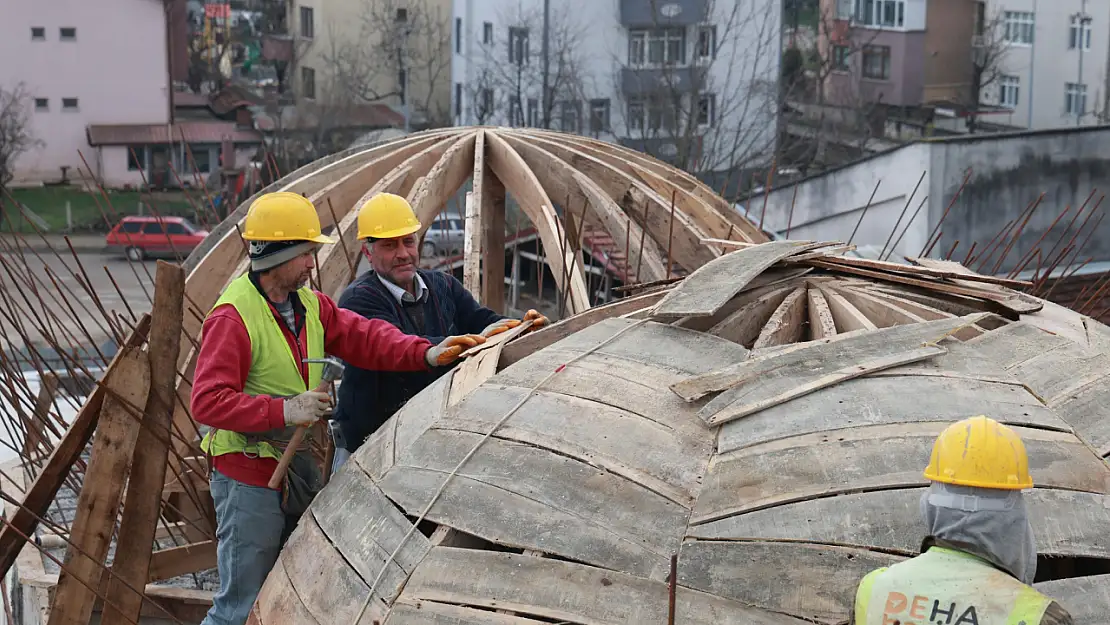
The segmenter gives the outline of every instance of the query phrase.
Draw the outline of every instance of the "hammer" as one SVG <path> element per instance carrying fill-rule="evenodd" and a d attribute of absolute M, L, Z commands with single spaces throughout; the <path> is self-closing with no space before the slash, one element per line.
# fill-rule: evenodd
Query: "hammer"
<path fill-rule="evenodd" d="M 278 489 L 284 479 L 285 474 L 291 462 L 307 431 L 307 426 L 298 426 L 285 449 L 273 474 L 268 483 L 270 489 Z M 333 382 L 341 377 L 344 371 L 344 364 L 333 356 L 320 359 L 306 358 L 301 361 L 307 364 L 324 364 L 321 376 L 321 383 L 315 390 L 323 393 Z M 330 393 L 334 406 L 335 400 L 333 386 Z"/>

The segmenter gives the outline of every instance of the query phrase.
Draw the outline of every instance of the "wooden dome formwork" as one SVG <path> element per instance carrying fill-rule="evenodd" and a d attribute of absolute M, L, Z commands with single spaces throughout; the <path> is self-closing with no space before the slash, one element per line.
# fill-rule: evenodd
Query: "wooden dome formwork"
<path fill-rule="evenodd" d="M 257 600 L 250 622 L 261 625 L 402 624 L 666 623 L 671 554 L 677 554 L 674 623 L 844 623 L 859 579 L 867 572 L 917 554 L 925 532 L 918 508 L 931 443 L 945 426 L 968 415 L 989 414 L 1016 429 L 1026 443 L 1036 487 L 1026 495 L 1040 556 L 1038 586 L 1062 602 L 1079 623 L 1110 623 L 1110 470 L 1102 457 L 1109 453 L 1110 329 L 1073 312 L 1008 289 L 1007 281 L 973 274 L 955 264 L 920 259 L 918 267 L 845 258 L 806 241 L 753 244 L 706 264 L 678 284 L 618 301 L 483 350 L 413 398 L 358 450 L 318 497 L 293 534 Z"/>

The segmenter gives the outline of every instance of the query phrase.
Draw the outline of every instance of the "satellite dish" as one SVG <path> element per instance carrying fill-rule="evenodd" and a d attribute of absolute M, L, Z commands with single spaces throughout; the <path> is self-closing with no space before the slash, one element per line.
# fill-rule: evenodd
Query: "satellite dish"
<path fill-rule="evenodd" d="M 664 5 L 660 9 L 660 14 L 664 16 L 664 17 L 673 18 L 679 15 L 683 9 L 678 3 L 669 3 Z"/>
<path fill-rule="evenodd" d="M 678 151 L 677 146 L 673 143 L 667 143 L 659 146 L 659 151 L 660 155 L 668 157 L 676 156 Z"/>

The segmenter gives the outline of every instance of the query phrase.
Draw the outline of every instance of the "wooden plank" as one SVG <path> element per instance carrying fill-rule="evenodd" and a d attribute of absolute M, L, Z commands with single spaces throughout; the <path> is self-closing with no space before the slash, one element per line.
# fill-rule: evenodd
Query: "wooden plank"
<path fill-rule="evenodd" d="M 837 332 L 833 316 L 826 299 L 819 289 L 810 286 L 807 291 L 808 306 L 807 310 L 809 319 L 810 340 L 817 340 L 834 336 Z"/>
<path fill-rule="evenodd" d="M 933 320 L 954 317 L 952 313 L 934 308 L 911 300 L 894 295 L 889 292 L 853 285 L 846 288 L 854 293 L 863 293 L 876 300 L 880 301 L 896 311 L 901 311 L 913 317 L 923 320 Z M 977 326 L 973 326 L 962 329 L 953 335 L 961 341 L 966 341 L 981 335 L 985 332 Z"/>
<path fill-rule="evenodd" d="M 74 464 L 87 444 L 98 422 L 105 391 L 102 385 L 96 385 L 46 462 L 39 471 L 33 483 L 24 496 L 21 507 L 9 520 L 11 526 L 6 524 L 0 531 L 0 575 L 6 574 L 16 559 L 25 542 L 21 535 L 30 536 L 38 525 L 37 518 L 45 515 Z M 126 347 L 134 348 L 142 344 L 150 323 L 150 314 L 144 314 L 127 340 Z M 129 350 L 121 349 L 113 358 L 105 373 L 105 380 L 117 367 L 133 365 L 117 365 Z M 120 379 L 127 377 L 121 374 Z"/>
<path fill-rule="evenodd" d="M 860 330 L 877 330 L 878 326 L 874 323 L 836 291 L 828 288 L 823 283 L 817 286 L 828 303 L 836 328 L 841 332 L 850 332 Z"/>
<path fill-rule="evenodd" d="M 754 349 L 790 344 L 800 341 L 803 335 L 807 301 L 805 297 L 806 289 L 801 286 L 788 295 L 775 311 L 761 331 L 753 346 Z"/>
<path fill-rule="evenodd" d="M 441 213 L 448 201 L 473 173 L 475 164 L 479 161 L 477 154 L 478 140 L 485 140 L 485 132 L 480 130 L 472 131 L 458 134 L 447 150 L 440 153 L 438 160 L 430 167 L 426 166 L 427 160 L 413 166 L 413 172 L 422 176 L 422 180 L 412 188 L 409 199 L 416 214 L 421 223 L 420 237 L 422 238 L 433 222 L 435 216 Z M 474 188 L 476 198 L 478 189 Z"/>
<path fill-rule="evenodd" d="M 1069 392 L 1059 397 L 1052 406 L 1053 410 L 1065 421 L 1074 428 L 1077 434 L 1096 448 L 1101 455 L 1110 454 L 1110 385 L 1108 381 L 1109 375 L 1105 375 L 1084 388 Z"/>
<path fill-rule="evenodd" d="M 184 273 L 179 266 L 158 260 L 148 353 L 150 385 L 142 421 L 136 436 L 118 534 L 127 538 L 117 542 L 112 569 L 112 580 L 108 587 L 103 618 L 106 622 L 132 622 L 138 620 L 142 606 L 142 597 L 130 589 L 143 587 L 149 579 L 155 533 L 162 506 L 162 491 L 166 475 L 171 423 L 176 399 L 175 391 L 176 369 L 183 315 Z M 211 549 L 211 564 L 215 563 L 215 545 Z"/>
<path fill-rule="evenodd" d="M 396 597 L 408 576 L 413 572 L 427 553 L 430 543 L 422 532 L 414 532 L 404 540 L 413 523 L 389 500 L 378 486 L 357 465 L 346 471 L 346 465 L 332 479 L 332 484 L 318 495 L 311 508 L 311 515 L 320 537 L 328 543 L 327 549 L 334 551 L 353 568 L 353 575 L 368 584 L 376 579 L 385 565 L 386 569 L 375 589 L 375 595 L 388 603 Z M 404 545 L 392 562 L 389 557 L 403 541 Z M 359 595 L 360 603 L 365 597 L 364 589 Z"/>
<path fill-rule="evenodd" d="M 654 315 L 663 318 L 677 318 L 687 316 L 712 316 L 759 274 L 787 256 L 812 247 L 813 243 L 790 241 L 776 241 L 731 252 L 709 262 L 695 270 L 662 300 L 656 307 Z"/>
<path fill-rule="evenodd" d="M 80 494 L 70 536 L 72 544 L 65 555 L 68 568 L 61 573 L 52 608 L 50 625 L 86 625 L 91 615 L 96 597 L 94 592 L 81 583 L 97 584 L 107 556 L 139 427 L 130 406 L 143 407 L 146 403 L 150 385 L 150 366 L 146 353 L 136 348 L 126 348 L 116 367 L 106 376 L 105 383 L 109 390 L 104 398 L 99 422 Z"/>
<path fill-rule="evenodd" d="M 669 554 L 677 550 L 686 526 L 688 509 L 659 495 L 632 480 L 603 471 L 583 461 L 534 446 L 502 439 L 496 435 L 486 440 L 451 480 L 426 517 L 497 543 L 533 549 L 580 561 L 652 577 L 664 577 L 669 566 Z M 381 481 L 383 491 L 412 515 L 421 512 L 461 460 L 483 440 L 483 434 L 438 428 L 427 431 L 411 449 L 411 465 L 395 465 Z M 504 467 L 516 467 L 508 473 Z"/>
<path fill-rule="evenodd" d="M 496 349 L 483 351 L 476 356 L 468 359 L 459 365 L 453 377 L 448 399 L 448 407 L 456 404 L 486 380 L 495 374 L 500 354 L 500 349 L 503 343 L 499 343 Z"/>
<path fill-rule="evenodd" d="M 528 331 L 533 325 L 533 321 L 528 321 L 521 323 L 515 327 L 489 338 L 483 343 L 469 348 L 460 353 L 459 358 L 465 359 L 495 348 L 502 349 L 505 344 Z"/>
<path fill-rule="evenodd" d="M 760 443 L 801 434 L 832 431 L 855 426 L 917 422 L 952 422 L 977 414 L 987 414 L 1009 425 L 1028 426 L 1063 431 L 1072 430 L 1067 423 L 1020 386 L 960 378 L 921 376 L 880 377 L 856 378 L 753 414 L 740 421 L 722 426 L 718 440 L 718 451 L 722 453 Z"/>
<path fill-rule="evenodd" d="M 550 621 L 540 621 L 519 616 L 430 601 L 415 601 L 411 603 L 398 603 L 394 605 L 385 621 L 384 625 L 540 625 Z"/>
<path fill-rule="evenodd" d="M 1025 384 L 1048 405 L 1052 406 L 1071 394 L 1104 377 L 1110 369 L 1110 352 L 1093 352 L 1073 343 L 1073 345 L 1045 352 L 1010 368 L 1008 372 Z M 1104 378 L 1101 384 L 1107 384 Z"/>
<path fill-rule="evenodd" d="M 279 556 L 278 562 L 269 573 L 259 593 L 247 622 L 248 624 L 267 625 L 328 625 L 332 621 L 319 622 L 313 616 L 297 594 L 296 586 L 288 574 L 283 557 Z"/>
<path fill-rule="evenodd" d="M 708 333 L 718 336 L 744 346 L 752 346 L 773 314 L 789 295 L 794 292 L 795 287 L 786 286 L 782 287 L 770 287 L 770 290 L 728 316 L 712 327 L 708 329 Z"/>
<path fill-rule="evenodd" d="M 850 257 L 838 257 L 830 259 L 830 262 L 851 266 L 937 278 L 960 278 L 964 281 L 979 282 L 1021 288 L 1032 286 L 1033 282 L 982 275 L 972 272 L 957 262 L 931 259 L 906 257 L 906 259 L 916 265 L 909 265 L 892 262 Z"/>
<path fill-rule="evenodd" d="M 501 314 L 505 313 L 504 279 L 505 275 L 505 215 L 506 195 L 504 186 L 487 166 L 483 175 L 482 216 L 482 249 L 491 251 L 482 260 L 481 303 L 492 310 Z"/>
<path fill-rule="evenodd" d="M 892 305 L 863 291 L 857 291 L 850 288 L 838 288 L 830 286 L 834 291 L 842 296 L 854 307 L 862 313 L 879 328 L 885 328 L 897 325 L 919 323 L 927 319 Z"/>
<path fill-rule="evenodd" d="M 1110 574 L 1104 574 L 1034 583 L 1034 588 L 1055 600 L 1071 614 L 1073 622 L 1094 625 L 1105 625 L 1110 622 Z"/>
<path fill-rule="evenodd" d="M 975 317 L 964 317 L 892 327 L 858 334 L 845 334 L 807 343 L 797 348 L 748 359 L 709 373 L 689 378 L 672 386 L 673 391 L 688 401 L 694 401 L 712 392 L 728 389 L 740 384 L 746 384 L 745 388 L 759 388 L 773 383 L 773 391 L 763 396 L 770 396 L 869 358 L 897 353 L 927 344 L 934 344 L 957 328 L 975 322 Z"/>
<path fill-rule="evenodd" d="M 481 244 L 482 223 L 481 198 L 476 196 L 474 192 L 467 192 L 465 196 L 465 203 L 463 259 L 463 286 L 469 293 L 480 293 L 481 283 L 481 260 L 483 256 L 483 248 Z"/>
<path fill-rule="evenodd" d="M 690 521 L 695 525 L 746 512 L 808 499 L 866 490 L 928 485 L 922 473 L 936 437 L 949 424 L 941 422 L 914 423 L 853 427 L 829 432 L 801 435 L 714 457 Z M 1110 468 L 1073 434 L 1017 427 L 1028 453 L 1030 469 L 1039 486 L 1085 491 L 1106 494 L 1110 481 Z"/>
<path fill-rule="evenodd" d="M 738 539 L 807 541 L 835 545 L 881 549 L 908 555 L 917 554 L 925 534 L 920 515 L 920 498 L 926 487 L 866 492 L 808 500 L 734 516 L 690 528 L 689 537 L 721 540 Z M 1105 538 L 1110 532 L 1110 498 L 1099 494 L 1040 488 L 1036 488 L 1024 495 L 1039 554 L 1051 556 L 1110 557 L 1110 545 Z"/>
<path fill-rule="evenodd" d="M 760 608 L 830 624 L 843 622 L 853 606 L 857 584 L 868 572 L 902 561 L 903 557 L 861 549 L 794 543 L 747 541 L 707 541 L 693 540 L 683 544 L 678 564 L 678 584 Z"/>
<path fill-rule="evenodd" d="M 401 594 L 403 602 L 434 601 L 496 609 L 507 609 L 526 616 L 591 625 L 614 625 L 666 623 L 668 608 L 667 585 L 662 581 L 646 579 L 621 572 L 605 570 L 570 562 L 514 554 L 438 547 L 434 548 Z M 757 609 L 739 602 L 720 598 L 679 585 L 676 590 L 676 622 L 685 625 L 763 625 L 800 624 L 798 620 Z M 474 570 L 481 570 L 483 575 L 473 575 Z"/>
<path fill-rule="evenodd" d="M 887 284 L 880 282 L 872 282 L 870 286 L 860 288 L 866 288 L 870 291 L 876 291 L 893 295 L 958 316 L 985 311 L 992 311 L 996 308 L 992 303 L 968 297 L 946 293 L 941 297 L 934 291 L 902 285 Z"/>
<path fill-rule="evenodd" d="M 771 268 L 755 278 L 738 294 L 712 316 L 702 317 L 684 317 L 672 323 L 677 326 L 700 331 L 707 331 L 760 297 L 777 289 L 784 286 L 798 287 L 801 283 L 798 279 L 811 270 L 810 268 Z"/>
<path fill-rule="evenodd" d="M 593 308 L 563 319 L 520 338 L 504 348 L 502 356 L 502 365 L 507 366 L 560 340 L 603 320 L 619 316 L 628 312 L 652 306 L 666 295 L 668 289 L 620 299 L 614 302 Z"/>
<path fill-rule="evenodd" d="M 1024 321 L 1019 321 L 1004 326 L 967 341 L 967 346 L 973 346 L 977 352 L 982 353 L 1002 367 L 1008 369 L 1036 356 L 1053 350 L 1074 346 L 1075 343 L 1066 338 L 1054 335 Z"/>
<path fill-rule="evenodd" d="M 191 544 L 155 551 L 151 554 L 146 580 L 134 587 L 138 588 L 143 587 L 148 583 L 171 579 L 179 576 L 215 568 L 217 564 L 216 542 L 211 540 L 199 543 Z M 112 568 L 113 576 L 117 573 L 118 563 L 114 563 Z"/>

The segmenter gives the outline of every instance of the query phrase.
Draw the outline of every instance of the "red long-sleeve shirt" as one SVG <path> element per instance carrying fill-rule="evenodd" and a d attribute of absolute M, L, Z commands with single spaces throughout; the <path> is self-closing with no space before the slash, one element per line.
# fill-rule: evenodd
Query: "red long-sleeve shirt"
<path fill-rule="evenodd" d="M 265 431 L 284 427 L 284 398 L 246 395 L 243 391 L 251 363 L 251 344 L 244 322 L 233 305 L 221 305 L 210 314 L 203 324 L 201 344 L 194 376 L 191 398 L 191 408 L 195 421 L 211 427 L 245 433 Z M 389 322 L 367 318 L 339 307 L 327 296 L 316 291 L 320 306 L 320 320 L 324 330 L 324 351 L 360 368 L 393 371 L 418 371 L 428 369 L 424 354 L 433 345 L 425 338 L 404 334 Z M 277 461 L 266 458 L 253 458 L 236 453 L 213 457 L 214 468 L 228 477 L 249 485 L 265 487 L 277 466 Z M 294 353 L 307 354 L 306 331 L 302 328 L 299 337 L 294 337 L 271 304 L 271 311 Z M 299 367 L 302 377 L 308 385 L 308 367 L 302 363 Z"/>

